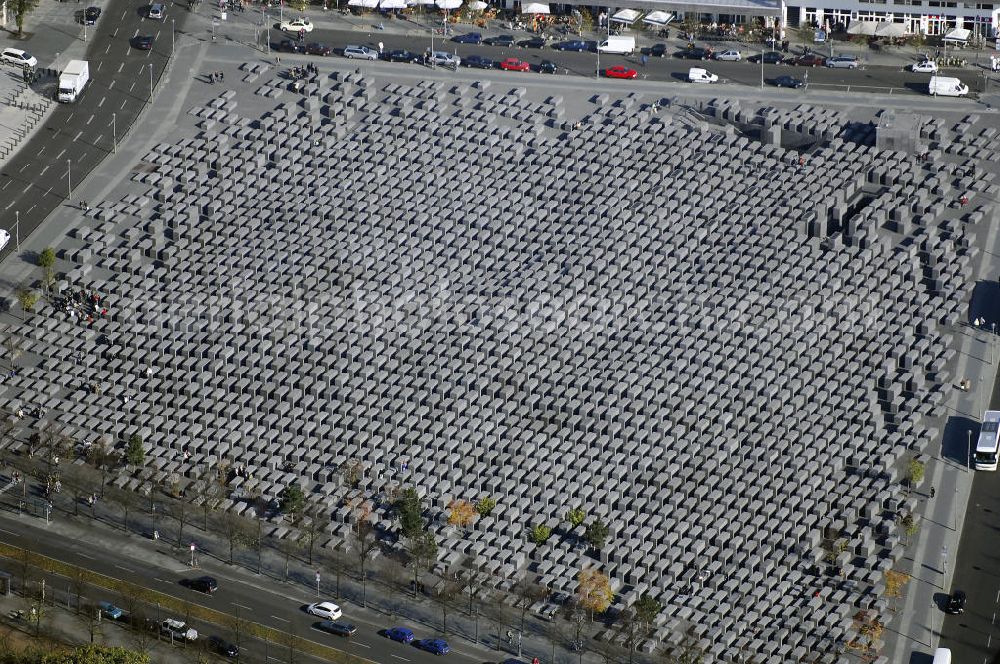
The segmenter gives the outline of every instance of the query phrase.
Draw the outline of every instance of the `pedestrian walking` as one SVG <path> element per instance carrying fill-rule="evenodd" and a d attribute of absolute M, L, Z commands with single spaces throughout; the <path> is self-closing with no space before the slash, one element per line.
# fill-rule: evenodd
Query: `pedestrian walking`
<path fill-rule="evenodd" d="M 640 63 L 643 67 L 647 66 L 648 60 L 648 55 L 646 54 L 641 54 L 640 59 Z"/>
<path fill-rule="evenodd" d="M 1000 67 L 1000 56 L 992 56 L 991 61 L 992 71 L 997 72 Z"/>
<path fill-rule="evenodd" d="M 929 490 L 929 494 L 931 498 L 934 498 L 936 494 L 936 491 L 934 487 L 932 485 Z"/>
<path fill-rule="evenodd" d="M 382 56 L 384 51 L 384 45 L 382 41 L 379 41 L 377 47 L 378 45 L 378 51 L 380 56 Z"/>

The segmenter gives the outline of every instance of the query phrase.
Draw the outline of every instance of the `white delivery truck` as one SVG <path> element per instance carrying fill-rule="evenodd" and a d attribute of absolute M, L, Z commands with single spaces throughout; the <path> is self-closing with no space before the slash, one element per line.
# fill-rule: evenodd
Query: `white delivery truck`
<path fill-rule="evenodd" d="M 623 54 L 631 54 L 635 51 L 636 45 L 635 37 L 631 36 L 622 36 L 609 36 L 608 39 L 600 43 L 597 47 L 598 52 L 602 53 Z"/>
<path fill-rule="evenodd" d="M 82 92 L 89 79 L 89 66 L 87 61 L 79 60 L 71 60 L 61 74 L 59 80 L 58 101 L 63 102 L 75 102 Z"/>
<path fill-rule="evenodd" d="M 948 96 L 963 96 L 968 94 L 969 90 L 968 86 L 962 83 L 959 79 L 954 77 L 932 76 L 929 81 L 929 94 L 933 95 Z"/>
<path fill-rule="evenodd" d="M 689 69 L 688 81 L 694 83 L 715 83 L 719 80 L 718 75 L 710 72 L 703 68 L 694 67 Z"/>

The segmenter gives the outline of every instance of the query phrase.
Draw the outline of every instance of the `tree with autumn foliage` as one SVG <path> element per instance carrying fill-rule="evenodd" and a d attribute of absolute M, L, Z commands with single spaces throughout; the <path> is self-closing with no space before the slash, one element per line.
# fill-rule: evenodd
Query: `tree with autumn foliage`
<path fill-rule="evenodd" d="M 472 525 L 476 519 L 478 515 L 476 508 L 472 503 L 466 500 L 458 499 L 454 499 L 447 504 L 448 513 L 448 523 L 464 529 Z"/>
<path fill-rule="evenodd" d="M 885 572 L 885 593 L 892 601 L 891 607 L 895 612 L 895 601 L 903 595 L 903 590 L 911 577 L 906 573 L 890 569 Z"/>
<path fill-rule="evenodd" d="M 612 603 L 614 596 L 609 577 L 598 570 L 593 568 L 587 568 L 580 571 L 577 578 L 578 582 L 577 594 L 580 605 L 590 611 L 592 620 L 595 614 L 603 613 Z"/>

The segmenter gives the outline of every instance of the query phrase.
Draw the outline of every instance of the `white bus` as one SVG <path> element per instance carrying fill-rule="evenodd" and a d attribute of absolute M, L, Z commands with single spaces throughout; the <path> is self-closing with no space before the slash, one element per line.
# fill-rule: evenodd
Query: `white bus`
<path fill-rule="evenodd" d="M 1000 411 L 989 410 L 984 413 L 982 425 L 976 447 L 974 459 L 974 466 L 976 470 L 983 470 L 996 471 L 998 467 L 998 447 L 1000 447 Z"/>

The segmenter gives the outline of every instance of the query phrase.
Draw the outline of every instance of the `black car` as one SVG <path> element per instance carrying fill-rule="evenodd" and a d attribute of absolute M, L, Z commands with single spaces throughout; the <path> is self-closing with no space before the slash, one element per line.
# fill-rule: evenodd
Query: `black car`
<path fill-rule="evenodd" d="M 709 59 L 711 55 L 711 51 L 704 48 L 697 47 L 693 48 L 687 48 L 677 52 L 674 55 L 679 58 L 686 59 L 690 59 L 705 60 Z"/>
<path fill-rule="evenodd" d="M 645 50 L 646 54 L 652 57 L 665 57 L 667 50 L 667 45 L 662 43 L 657 43 Z"/>
<path fill-rule="evenodd" d="M 218 588 L 218 583 L 213 577 L 207 576 L 204 576 L 188 580 L 182 583 L 191 589 L 208 594 L 214 593 Z"/>
<path fill-rule="evenodd" d="M 475 32 L 472 32 L 461 35 L 457 35 L 452 38 L 452 41 L 458 43 L 475 44 L 479 44 L 483 41 L 481 33 Z"/>
<path fill-rule="evenodd" d="M 83 16 L 83 23 L 86 25 L 94 25 L 102 12 L 101 8 L 93 6 L 85 8 Z"/>
<path fill-rule="evenodd" d="M 422 62 L 422 55 L 403 49 L 391 50 L 385 55 L 385 59 L 391 62 L 398 62 L 417 63 Z"/>
<path fill-rule="evenodd" d="M 316 42 L 318 43 L 310 43 L 305 46 L 305 53 L 310 55 L 327 56 L 331 55 L 332 49 L 324 44 Z"/>
<path fill-rule="evenodd" d="M 566 51 L 590 51 L 590 45 L 588 42 L 581 40 L 570 40 L 555 44 L 553 48 L 557 50 Z"/>
<path fill-rule="evenodd" d="M 804 87 L 804 83 L 802 80 L 786 75 L 784 76 L 779 76 L 773 80 L 773 84 L 778 87 L 791 88 L 796 89 Z"/>
<path fill-rule="evenodd" d="M 543 60 L 538 66 L 538 72 L 541 73 L 553 74 L 557 73 L 557 66 L 552 62 L 548 60 Z"/>
<path fill-rule="evenodd" d="M 354 635 L 357 631 L 357 627 L 354 625 L 349 623 L 336 621 L 323 621 L 317 624 L 317 628 L 335 635 L 347 637 Z"/>
<path fill-rule="evenodd" d="M 133 47 L 140 50 L 151 50 L 155 38 L 151 35 L 140 35 L 133 38 L 132 43 Z"/>
<path fill-rule="evenodd" d="M 513 35 L 501 35 L 488 38 L 482 40 L 482 43 L 494 46 L 511 47 L 515 44 L 515 39 Z"/>
<path fill-rule="evenodd" d="M 300 42 L 295 40 L 285 39 L 273 46 L 274 50 L 292 53 L 305 53 L 305 46 Z"/>
<path fill-rule="evenodd" d="M 225 640 L 218 636 L 211 636 L 208 640 L 210 648 L 223 656 L 231 658 L 235 658 L 239 656 L 239 650 L 237 646 Z"/>
<path fill-rule="evenodd" d="M 469 68 L 490 69 L 495 68 L 495 63 L 492 59 L 477 55 L 470 55 L 462 58 L 461 64 Z"/>
<path fill-rule="evenodd" d="M 539 49 L 543 48 L 546 44 L 546 40 L 541 37 L 534 37 L 517 42 L 517 46 L 521 48 L 532 48 Z"/>
<path fill-rule="evenodd" d="M 770 51 L 762 54 L 749 57 L 748 61 L 760 63 L 762 59 L 765 64 L 778 64 L 783 62 L 784 57 L 780 52 L 774 51 Z"/>
<path fill-rule="evenodd" d="M 945 609 L 946 614 L 959 615 L 964 613 L 967 597 L 965 592 L 960 590 L 955 590 L 949 595 Z"/>

